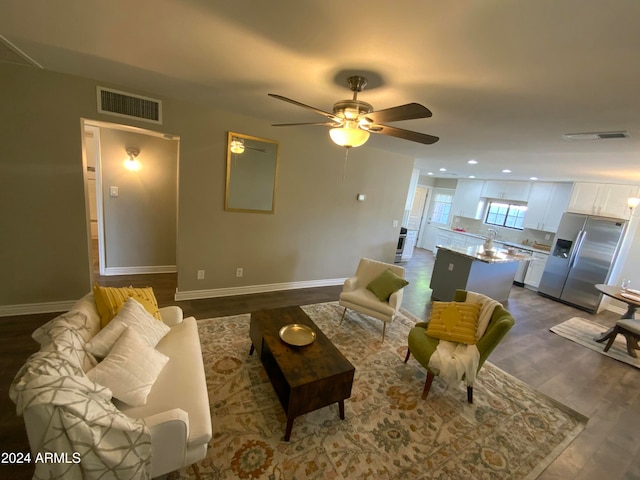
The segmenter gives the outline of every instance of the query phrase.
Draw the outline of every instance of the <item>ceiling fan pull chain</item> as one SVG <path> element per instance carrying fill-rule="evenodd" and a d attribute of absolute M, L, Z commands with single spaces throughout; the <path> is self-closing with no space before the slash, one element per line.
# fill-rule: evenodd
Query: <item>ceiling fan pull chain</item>
<path fill-rule="evenodd" d="M 346 147 L 345 150 L 346 150 L 345 155 L 343 167 L 343 169 L 342 181 L 343 183 L 346 177 L 346 171 L 348 155 L 349 151 L 349 147 Z"/>

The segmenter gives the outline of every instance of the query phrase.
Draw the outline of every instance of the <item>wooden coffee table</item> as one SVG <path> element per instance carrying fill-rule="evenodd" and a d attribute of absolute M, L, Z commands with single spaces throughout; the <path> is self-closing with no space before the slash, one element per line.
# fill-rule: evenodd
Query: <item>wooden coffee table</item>
<path fill-rule="evenodd" d="M 284 440 L 289 442 L 294 419 L 298 416 L 338 402 L 340 419 L 344 419 L 344 400 L 351 396 L 355 368 L 342 354 L 304 312 L 301 308 L 296 306 L 252 312 L 250 323 L 250 336 L 252 343 L 250 354 L 256 350 L 287 416 L 287 422 Z M 307 325 L 316 332 L 316 340 L 309 345 L 298 347 L 287 344 L 279 336 L 279 331 L 284 326 L 293 323 Z"/>

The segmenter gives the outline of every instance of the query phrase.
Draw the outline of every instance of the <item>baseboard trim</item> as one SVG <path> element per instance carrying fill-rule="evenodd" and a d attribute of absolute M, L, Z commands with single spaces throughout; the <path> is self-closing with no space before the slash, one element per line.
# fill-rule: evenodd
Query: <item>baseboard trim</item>
<path fill-rule="evenodd" d="M 626 313 L 627 309 L 626 308 L 622 308 L 614 305 L 609 304 L 606 308 L 606 310 L 622 315 Z"/>
<path fill-rule="evenodd" d="M 175 297 L 175 301 L 223 297 L 230 296 L 270 292 L 286 290 L 342 285 L 347 278 L 336 278 L 334 279 L 327 279 L 306 281 L 256 285 L 200 290 L 180 291 L 176 291 Z"/>
<path fill-rule="evenodd" d="M 63 312 L 69 311 L 78 300 L 74 300 L 72 301 L 48 302 L 39 303 L 23 304 L 0 306 L 0 317 L 14 316 L 36 314 L 46 313 Z"/>
<path fill-rule="evenodd" d="M 149 266 L 127 267 L 109 267 L 105 268 L 104 276 L 127 275 L 148 274 L 171 273 L 177 273 L 177 265 L 164 265 L 162 266 Z"/>

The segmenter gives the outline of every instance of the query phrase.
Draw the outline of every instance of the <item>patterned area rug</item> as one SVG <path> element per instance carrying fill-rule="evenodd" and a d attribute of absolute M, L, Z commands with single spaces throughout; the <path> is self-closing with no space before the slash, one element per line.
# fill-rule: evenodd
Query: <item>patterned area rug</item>
<path fill-rule="evenodd" d="M 349 311 L 342 326 L 338 326 L 342 310 L 335 302 L 301 307 L 356 367 L 351 399 L 345 400 L 345 420 L 339 420 L 337 404 L 296 418 L 290 442 L 283 442 L 286 417 L 257 355 L 249 356 L 249 314 L 198 321 L 212 410 L 213 436 L 207 458 L 199 463 L 202 479 L 267 479 L 271 480 L 364 478 L 379 479 L 534 479 L 580 432 L 588 421 L 585 417 L 546 397 L 491 364 L 485 363 L 474 387 L 474 405 L 467 404 L 465 385 L 447 389 L 437 376 L 426 402 L 420 399 L 426 374 L 414 358 L 404 365 L 408 331 L 418 321 L 406 312 L 387 327 L 387 337 L 381 344 L 381 321 Z M 170 474 L 169 479 L 193 478 L 191 468 Z"/>
<path fill-rule="evenodd" d="M 551 328 L 550 331 L 606 356 L 610 357 L 640 369 L 640 358 L 633 358 L 627 352 L 625 336 L 618 335 L 608 352 L 603 352 L 607 342 L 599 343 L 594 341 L 595 337 L 608 330 L 608 327 L 603 326 L 586 319 L 578 317 L 574 317 Z"/>

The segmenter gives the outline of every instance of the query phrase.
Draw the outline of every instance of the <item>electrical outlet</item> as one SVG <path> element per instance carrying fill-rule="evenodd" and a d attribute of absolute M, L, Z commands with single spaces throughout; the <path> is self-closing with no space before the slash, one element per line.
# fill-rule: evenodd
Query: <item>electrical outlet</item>
<path fill-rule="evenodd" d="M 236 277 L 243 277 L 243 267 L 242 269 L 241 267 L 236 269 Z"/>
<path fill-rule="evenodd" d="M 549 240 L 551 237 L 551 235 L 547 233 L 545 236 L 545 240 Z"/>
<path fill-rule="evenodd" d="M 448 268 L 449 271 L 453 271 L 454 267 L 454 264 L 453 263 L 449 263 Z"/>
<path fill-rule="evenodd" d="M 205 277 L 205 270 L 198 270 L 197 273 L 197 279 L 200 280 L 204 279 Z"/>
<path fill-rule="evenodd" d="M 393 220 L 392 225 L 393 228 L 398 227 L 398 220 Z"/>

